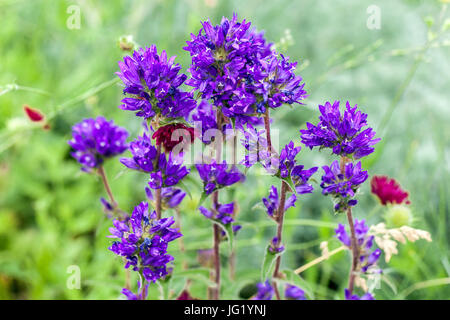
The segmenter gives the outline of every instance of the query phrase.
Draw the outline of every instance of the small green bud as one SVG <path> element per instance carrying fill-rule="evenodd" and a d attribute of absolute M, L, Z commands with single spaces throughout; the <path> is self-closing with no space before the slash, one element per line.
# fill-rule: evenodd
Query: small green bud
<path fill-rule="evenodd" d="M 125 36 L 121 36 L 118 41 L 118 45 L 121 50 L 126 51 L 131 51 L 135 49 L 137 47 L 135 42 L 133 40 L 133 36 L 131 35 L 127 35 Z"/>
<path fill-rule="evenodd" d="M 424 21 L 428 28 L 431 28 L 433 26 L 434 22 L 434 18 L 431 16 L 426 16 L 424 19 Z"/>
<path fill-rule="evenodd" d="M 412 221 L 412 213 L 409 207 L 405 205 L 392 205 L 394 206 L 389 206 L 385 216 L 387 224 L 392 227 L 398 228 L 399 227 L 406 225 L 410 225 Z"/>

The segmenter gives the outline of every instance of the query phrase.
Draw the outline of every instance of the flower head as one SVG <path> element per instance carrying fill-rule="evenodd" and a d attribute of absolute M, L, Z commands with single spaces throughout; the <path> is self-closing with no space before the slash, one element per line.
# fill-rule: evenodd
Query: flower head
<path fill-rule="evenodd" d="M 175 123 L 159 127 L 153 134 L 152 138 L 156 139 L 156 144 L 164 146 L 166 152 L 172 151 L 177 145 L 181 144 L 179 150 L 184 149 L 188 145 L 194 142 L 194 128 L 189 127 L 181 123 Z"/>
<path fill-rule="evenodd" d="M 171 152 L 167 156 L 163 153 L 159 156 L 158 167 L 157 166 L 158 171 L 150 173 L 150 178 L 148 184 L 150 188 L 154 189 L 158 189 L 164 187 L 171 187 L 175 185 L 180 181 L 187 175 L 189 174 L 190 170 L 183 166 L 183 160 L 181 155 L 176 155 Z"/>
<path fill-rule="evenodd" d="M 156 212 L 148 213 L 148 203 L 143 202 L 134 208 L 133 213 L 127 221 L 113 220 L 114 227 L 110 228 L 111 236 L 108 237 L 119 239 L 113 243 L 109 249 L 116 254 L 126 258 L 126 263 L 125 268 L 132 267 L 134 271 L 141 271 L 146 281 L 153 282 L 167 275 L 168 273 L 167 264 L 173 260 L 173 257 L 167 253 L 168 244 L 172 241 L 182 236 L 178 229 L 171 228 L 174 222 L 174 218 L 172 217 L 156 220 Z"/>
<path fill-rule="evenodd" d="M 294 148 L 294 144 L 291 140 L 282 150 L 279 157 L 279 169 L 280 175 L 283 179 L 289 176 L 290 172 L 294 167 L 296 163 L 295 157 L 296 157 L 299 152 L 300 152 L 301 148 L 300 146 Z"/>
<path fill-rule="evenodd" d="M 185 82 L 201 93 L 203 99 L 212 100 L 221 110 L 226 117 L 239 119 L 246 123 L 254 115 L 264 113 L 267 107 L 275 108 L 284 103 L 298 103 L 306 96 L 301 83 L 302 78 L 293 74 L 297 63 L 291 63 L 283 56 L 278 57 L 275 51 L 271 49 L 272 45 L 265 40 L 263 34 L 251 29 L 250 23 L 244 20 L 239 22 L 235 14 L 231 19 L 223 18 L 220 24 L 213 26 L 209 20 L 202 23 L 202 27 L 197 35 L 191 34 L 191 38 L 184 49 L 190 53 L 192 60 L 192 64 L 189 70 L 193 77 Z"/>
<path fill-rule="evenodd" d="M 254 298 L 254 300 L 271 300 L 273 296 L 274 292 L 274 290 L 269 281 L 267 280 L 263 283 L 259 283 L 256 285 L 258 290 L 256 295 Z"/>
<path fill-rule="evenodd" d="M 394 179 L 390 179 L 389 177 L 385 176 L 374 176 L 371 181 L 371 192 L 377 196 L 381 200 L 382 205 L 393 204 L 409 204 L 410 202 L 408 199 L 408 192 L 402 189 L 398 182 Z"/>
<path fill-rule="evenodd" d="M 361 220 L 355 219 L 354 224 L 356 239 L 357 244 L 359 253 L 359 259 L 357 269 L 364 273 L 370 270 L 373 273 L 378 273 L 381 271 L 375 268 L 377 262 L 381 254 L 381 250 L 377 249 L 372 251 L 372 249 L 374 242 L 374 236 L 368 234 L 369 228 L 365 223 L 365 220 Z M 350 249 L 351 249 L 351 239 L 349 235 L 345 229 L 344 225 L 339 224 L 337 229 L 335 229 L 336 235 L 339 241 Z"/>
<path fill-rule="evenodd" d="M 368 177 L 368 172 L 361 169 L 361 162 L 359 162 L 355 165 L 351 162 L 345 164 L 343 172 L 342 173 L 340 168 L 339 163 L 336 159 L 330 166 L 323 166 L 324 174 L 322 177 L 322 181 L 321 186 L 323 190 L 322 193 L 325 195 L 331 194 L 337 201 L 335 208 L 336 211 L 343 211 L 349 206 L 354 206 L 358 200 L 352 199 L 359 187 Z"/>
<path fill-rule="evenodd" d="M 339 108 L 339 101 L 336 101 L 332 104 L 326 101 L 325 105 L 319 105 L 320 112 L 319 123 L 315 126 L 308 122 L 306 130 L 300 130 L 302 143 L 311 148 L 315 147 L 324 148 L 331 148 L 334 153 L 341 156 L 351 157 L 355 159 L 359 159 L 372 153 L 374 150 L 373 146 L 381 140 L 379 139 L 374 139 L 375 133 L 371 127 L 362 130 L 367 124 L 367 115 L 357 110 L 357 106 L 353 107 L 347 101 L 345 110 L 342 115 Z"/>
<path fill-rule="evenodd" d="M 279 200 L 278 189 L 274 186 L 272 185 L 270 190 L 269 195 L 267 198 L 263 198 L 262 201 L 267 210 L 267 214 L 271 217 L 275 217 L 273 216 L 276 215 L 279 208 Z M 284 211 L 285 211 L 289 208 L 294 206 L 295 208 L 295 203 L 297 199 L 296 195 L 292 194 L 285 202 Z"/>
<path fill-rule="evenodd" d="M 153 45 L 148 48 L 142 48 L 133 52 L 133 56 L 125 56 L 123 60 L 119 62 L 120 72 L 116 73 L 123 82 L 125 87 L 123 93 L 128 96 L 122 100 L 121 109 L 126 110 L 135 111 L 137 116 L 148 119 L 154 117 L 157 113 L 168 118 L 187 118 L 190 112 L 195 108 L 196 104 L 191 93 L 182 91 L 179 87 L 188 77 L 184 74 L 178 74 L 181 69 L 180 65 L 174 63 L 175 57 L 168 58 L 165 50 L 158 55 L 156 47 L 157 46 Z"/>
<path fill-rule="evenodd" d="M 302 77 L 294 74 L 298 62 L 290 63 L 289 58 L 282 55 L 273 54 L 262 63 L 262 75 L 265 76 L 264 80 L 257 83 L 255 92 L 262 96 L 262 100 L 257 105 L 258 110 L 256 111 L 263 113 L 266 107 L 277 108 L 284 104 L 292 104 L 294 103 L 303 104 L 301 101 L 307 97 L 307 93 L 304 89 L 305 84 L 302 81 Z"/>
<path fill-rule="evenodd" d="M 203 180 L 204 186 L 204 190 L 208 195 L 216 190 L 226 186 L 229 186 L 244 179 L 244 177 L 240 171 L 233 165 L 229 170 L 227 163 L 224 161 L 223 163 L 219 164 L 214 161 L 210 164 L 197 164 L 196 167 L 201 179 Z"/>
<path fill-rule="evenodd" d="M 161 198 L 163 207 L 172 208 L 174 208 L 178 206 L 182 201 L 185 198 L 186 194 L 182 189 L 170 187 L 166 187 L 168 188 L 162 188 L 161 194 Z M 145 189 L 147 197 L 149 200 L 153 201 L 154 199 L 153 195 L 150 188 L 146 187 Z"/>
<path fill-rule="evenodd" d="M 126 296 L 127 300 L 145 300 L 147 296 L 148 292 L 148 288 L 149 284 L 144 285 L 141 290 L 141 283 L 142 282 L 138 281 L 138 294 L 133 293 L 132 291 L 126 288 L 123 288 L 121 292 L 122 294 Z"/>
<path fill-rule="evenodd" d="M 285 248 L 282 244 L 279 238 L 277 237 L 273 237 L 269 246 L 268 249 L 272 254 L 275 254 L 283 252 Z"/>
<path fill-rule="evenodd" d="M 213 210 L 206 209 L 205 207 L 201 206 L 200 205 L 199 210 L 205 217 L 210 219 L 217 220 L 226 225 L 232 223 L 234 220 L 235 208 L 235 204 L 236 203 L 233 202 L 226 204 L 215 204 Z"/>
<path fill-rule="evenodd" d="M 142 136 L 140 136 L 135 140 L 131 142 L 129 148 L 133 158 L 121 158 L 120 162 L 130 169 L 137 170 L 145 172 L 153 172 L 155 168 L 155 162 L 157 158 L 157 149 L 151 144 L 151 140 L 145 132 Z"/>
<path fill-rule="evenodd" d="M 113 157 L 124 152 L 128 147 L 126 140 L 128 136 L 128 132 L 123 128 L 114 125 L 113 121 L 108 121 L 104 118 L 100 116 L 95 119 L 86 119 L 79 123 L 75 124 L 72 128 L 72 139 L 67 142 L 75 151 L 70 154 L 82 165 L 83 170 L 88 171 L 92 168 L 95 168 L 102 164 L 105 159 Z"/>
<path fill-rule="evenodd" d="M 240 140 L 242 144 L 247 151 L 243 159 L 240 163 L 248 168 L 252 167 L 255 163 L 259 162 L 265 167 L 270 166 L 271 156 L 270 152 L 267 151 L 268 149 L 267 141 L 265 137 L 265 131 L 257 129 L 250 124 L 247 124 L 247 130 L 242 129 L 242 131 L 244 138 Z"/>
<path fill-rule="evenodd" d="M 285 298 L 289 300 L 306 300 L 305 293 L 301 288 L 293 285 L 287 284 L 285 290 Z"/>
<path fill-rule="evenodd" d="M 312 193 L 314 189 L 312 185 L 308 182 L 311 177 L 318 169 L 318 167 L 313 167 L 309 169 L 302 169 L 305 167 L 302 165 L 295 165 L 291 172 L 292 183 L 293 182 L 297 193 L 299 194 L 303 194 Z"/>
<path fill-rule="evenodd" d="M 313 190 L 313 186 L 307 182 L 313 174 L 318 170 L 317 166 L 306 170 L 303 165 L 298 165 L 295 159 L 301 148 L 301 146 L 295 147 L 293 141 L 290 141 L 282 150 L 279 156 L 272 154 L 269 160 L 265 161 L 266 165 L 264 165 L 267 171 L 278 176 L 283 179 L 290 178 L 294 184 L 297 193 L 302 194 L 311 193 Z"/>
<path fill-rule="evenodd" d="M 345 289 L 345 299 L 348 300 L 375 300 L 372 294 L 370 293 L 366 293 L 362 296 L 361 297 L 355 294 L 353 296 L 348 289 Z"/>

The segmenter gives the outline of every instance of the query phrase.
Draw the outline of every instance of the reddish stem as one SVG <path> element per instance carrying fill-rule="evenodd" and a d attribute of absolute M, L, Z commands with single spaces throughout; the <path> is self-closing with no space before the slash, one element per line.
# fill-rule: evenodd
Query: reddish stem
<path fill-rule="evenodd" d="M 351 236 L 351 240 L 352 262 L 349 276 L 348 289 L 351 295 L 353 291 L 355 279 L 358 266 L 359 254 L 359 250 L 357 242 L 355 229 L 352 214 L 352 210 L 349 205 L 346 212 L 350 230 Z M 345 175 L 345 166 L 349 159 L 343 156 L 342 156 L 340 160 L 340 169 L 342 174 Z"/>

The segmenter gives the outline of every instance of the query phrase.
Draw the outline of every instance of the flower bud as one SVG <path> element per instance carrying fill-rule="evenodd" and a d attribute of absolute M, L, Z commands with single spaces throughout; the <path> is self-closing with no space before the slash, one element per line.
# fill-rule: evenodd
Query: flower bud
<path fill-rule="evenodd" d="M 387 224 L 391 226 L 397 228 L 406 225 L 410 225 L 412 221 L 413 216 L 411 211 L 409 207 L 405 205 L 394 205 L 389 207 L 386 214 L 386 220 Z"/>

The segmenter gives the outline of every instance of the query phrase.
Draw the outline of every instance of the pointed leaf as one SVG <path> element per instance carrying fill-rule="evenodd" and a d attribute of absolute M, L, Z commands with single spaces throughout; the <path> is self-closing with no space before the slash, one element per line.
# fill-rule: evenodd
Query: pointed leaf
<path fill-rule="evenodd" d="M 286 278 L 283 282 L 300 287 L 301 289 L 305 291 L 305 293 L 309 300 L 314 300 L 314 294 L 311 285 L 300 276 L 297 274 L 292 270 L 283 270 L 282 272 L 286 277 Z"/>
<path fill-rule="evenodd" d="M 269 250 L 270 246 L 271 245 L 267 245 L 263 261 L 261 268 L 261 281 L 264 282 L 266 281 L 268 277 L 270 277 L 273 268 L 275 264 L 276 258 L 284 252 L 284 251 L 280 253 L 274 253 Z"/>

